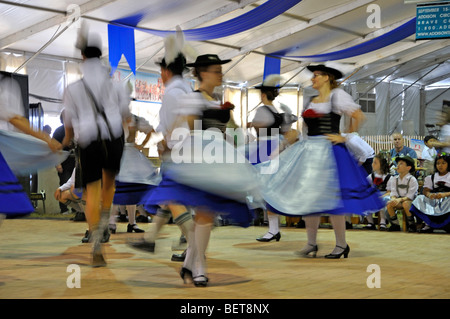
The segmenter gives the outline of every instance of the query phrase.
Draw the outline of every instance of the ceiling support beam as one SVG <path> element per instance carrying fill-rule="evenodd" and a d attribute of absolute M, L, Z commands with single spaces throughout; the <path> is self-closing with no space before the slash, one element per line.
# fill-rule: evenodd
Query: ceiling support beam
<path fill-rule="evenodd" d="M 412 45 L 408 45 L 404 44 L 399 46 L 395 46 L 392 50 L 392 55 L 408 49 L 415 48 L 415 50 L 403 55 L 401 58 L 389 62 L 383 63 L 375 67 L 367 68 L 366 70 L 362 70 L 351 79 L 352 81 L 356 81 L 370 77 L 370 76 L 384 71 L 396 66 L 438 50 L 445 48 L 450 45 L 450 40 L 436 40 L 430 41 L 424 40 L 426 41 L 419 41 Z M 358 63 L 358 66 L 366 65 L 377 61 L 387 57 L 384 53 L 382 56 L 375 56 L 371 59 L 367 59 Z"/>
<path fill-rule="evenodd" d="M 38 23 L 34 25 L 21 30 L 0 40 L 0 51 L 12 45 L 17 42 L 25 39 L 38 33 L 53 27 L 67 23 L 72 23 L 67 19 L 71 17 L 70 12 L 34 6 L 14 2 L 6 1 L 0 1 L 1 4 L 5 4 L 14 6 L 23 7 L 33 10 L 47 11 L 48 12 L 56 13 L 59 14 L 48 19 Z M 80 10 L 79 14 L 82 16 L 105 5 L 109 4 L 117 0 L 92 0 L 79 6 Z"/>

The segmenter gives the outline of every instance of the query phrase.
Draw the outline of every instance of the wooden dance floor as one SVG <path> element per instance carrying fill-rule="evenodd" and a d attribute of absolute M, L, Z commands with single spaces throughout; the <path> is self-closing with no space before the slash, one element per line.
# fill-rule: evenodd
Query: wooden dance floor
<path fill-rule="evenodd" d="M 254 239 L 268 230 L 262 226 L 245 229 L 231 226 L 216 227 L 213 231 L 207 253 L 210 284 L 205 289 L 183 284 L 178 273 L 182 263 L 170 261 L 173 250 L 173 246 L 177 244 L 180 233 L 176 225 L 168 225 L 163 228 L 154 254 L 137 251 L 126 245 L 127 237 L 141 237 L 141 234 L 126 234 L 126 223 L 118 223 L 118 231 L 105 246 L 108 267 L 93 269 L 90 265 L 90 244 L 80 243 L 86 229 L 86 223 L 61 220 L 19 219 L 4 221 L 0 229 L 0 299 L 48 299 L 145 299 L 339 299 L 343 298 L 372 299 L 410 299 L 450 299 L 450 237 L 447 233 L 431 234 L 390 233 L 377 231 L 347 230 L 347 238 L 351 251 L 348 259 L 330 260 L 322 258 L 334 247 L 334 232 L 330 229 L 319 229 L 318 239 L 319 247 L 318 258 L 300 258 L 294 255 L 294 251 L 302 247 L 306 239 L 306 229 L 282 227 L 282 239 L 278 242 L 260 243 Z M 79 265 L 80 288 L 69 288 L 67 282 L 72 272 L 68 272 L 68 265 Z M 375 264 L 379 267 L 379 288 L 368 288 L 368 277 L 374 274 L 368 267 Z M 153 224 L 138 224 L 142 229 L 149 229 Z"/>

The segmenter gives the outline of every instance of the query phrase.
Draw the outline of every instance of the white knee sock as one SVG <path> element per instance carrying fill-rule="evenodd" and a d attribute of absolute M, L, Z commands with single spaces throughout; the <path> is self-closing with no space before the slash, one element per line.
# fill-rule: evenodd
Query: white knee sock
<path fill-rule="evenodd" d="M 169 220 L 171 216 L 171 212 L 168 210 L 158 209 L 157 213 L 153 219 L 152 222 L 152 227 L 150 227 L 150 230 L 146 232 L 144 237 L 147 242 L 155 242 L 158 234 L 160 230 Z"/>
<path fill-rule="evenodd" d="M 191 212 L 187 211 L 179 216 L 174 220 L 174 223 L 178 225 L 185 238 L 188 239 L 190 233 L 194 228 L 194 223 Z"/>
<path fill-rule="evenodd" d="M 268 214 L 269 231 L 262 237 L 266 238 L 270 238 L 277 234 L 279 231 L 279 215 L 273 214 Z"/>
<path fill-rule="evenodd" d="M 197 224 L 195 226 L 195 239 L 196 251 L 194 267 L 192 270 L 194 278 L 200 275 L 206 275 L 206 260 L 205 256 L 207 247 L 209 243 L 210 236 L 212 227 L 212 224 L 205 224 L 201 225 Z"/>

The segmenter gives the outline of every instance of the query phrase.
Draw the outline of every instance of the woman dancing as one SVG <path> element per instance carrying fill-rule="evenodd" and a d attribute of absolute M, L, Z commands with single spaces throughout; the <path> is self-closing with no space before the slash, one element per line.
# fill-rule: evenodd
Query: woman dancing
<path fill-rule="evenodd" d="M 183 101 L 183 105 L 178 108 L 178 112 L 185 115 L 191 129 L 190 137 L 183 139 L 175 145 L 165 162 L 162 181 L 147 201 L 146 205 L 162 205 L 173 203 L 194 207 L 195 213 L 195 226 L 187 237 L 188 245 L 186 256 L 180 275 L 184 281 L 192 280 L 195 286 L 206 286 L 208 282 L 205 254 L 210 237 L 211 230 L 216 213 L 225 214 L 229 220 L 244 227 L 248 226 L 253 219 L 253 215 L 250 202 L 260 200 L 256 175 L 256 170 L 234 146 L 233 140 L 227 141 L 224 136 L 226 125 L 230 118 L 230 109 L 222 108 L 222 104 L 214 93 L 214 88 L 222 84 L 222 65 L 231 60 L 220 60 L 217 55 L 208 54 L 198 56 L 195 62 L 187 65 L 195 68 L 194 75 L 201 81 L 198 91 L 186 95 Z M 172 139 L 179 133 L 180 138 L 186 135 L 181 129 L 172 133 Z M 231 162 L 225 160 L 232 158 Z"/>
<path fill-rule="evenodd" d="M 304 216 L 307 233 L 308 241 L 304 248 L 298 252 L 301 256 L 316 256 L 318 249 L 316 240 L 321 214 L 329 214 L 336 238 L 336 245 L 333 251 L 324 258 L 333 258 L 348 257 L 350 249 L 346 241 L 345 232 L 345 214 L 357 214 L 362 215 L 368 212 L 374 212 L 384 208 L 379 193 L 368 181 L 366 172 L 356 161 L 342 142 L 339 127 L 341 115 L 344 113 L 351 117 L 348 133 L 357 131 L 364 118 L 359 106 L 352 100 L 351 96 L 338 87 L 336 80 L 343 77 L 343 73 L 337 69 L 325 65 L 307 66 L 313 74 L 312 83 L 318 94 L 309 101 L 305 110 L 302 115 L 307 128 L 305 139 L 296 143 L 281 153 L 273 164 L 272 162 L 258 164 L 266 166 L 270 171 L 270 166 L 275 166 L 273 174 L 260 175 L 262 194 L 271 212 L 291 216 Z"/>

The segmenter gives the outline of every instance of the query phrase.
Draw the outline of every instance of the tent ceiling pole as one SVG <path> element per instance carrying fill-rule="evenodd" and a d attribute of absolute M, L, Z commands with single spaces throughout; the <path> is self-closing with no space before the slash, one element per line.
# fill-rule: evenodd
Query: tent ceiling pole
<path fill-rule="evenodd" d="M 401 67 L 404 66 L 402 65 L 404 64 L 400 65 L 393 71 L 387 75 L 382 79 L 376 83 L 366 91 L 361 95 L 363 95 L 367 94 L 369 92 L 381 83 L 387 78 L 394 73 Z M 355 100 L 356 104 L 360 99 L 360 97 L 359 97 Z"/>
<path fill-rule="evenodd" d="M 397 94 L 392 98 L 391 97 L 391 101 L 406 91 L 410 88 L 416 83 L 426 76 L 427 75 L 433 71 L 443 63 L 445 62 L 442 62 L 438 64 L 429 71 L 423 75 L 414 82 L 408 86 L 406 86 L 408 87 Z"/>
<path fill-rule="evenodd" d="M 30 62 L 35 58 L 52 43 L 72 25 L 77 20 L 73 20 L 65 27 L 60 32 L 55 35 L 43 46 L 35 53 L 21 65 L 12 73 L 17 73 Z"/>
<path fill-rule="evenodd" d="M 426 101 L 426 105 L 428 105 L 435 100 L 444 94 L 449 90 L 450 90 L 450 87 L 448 88 L 437 96 L 431 100 L 427 102 Z"/>

